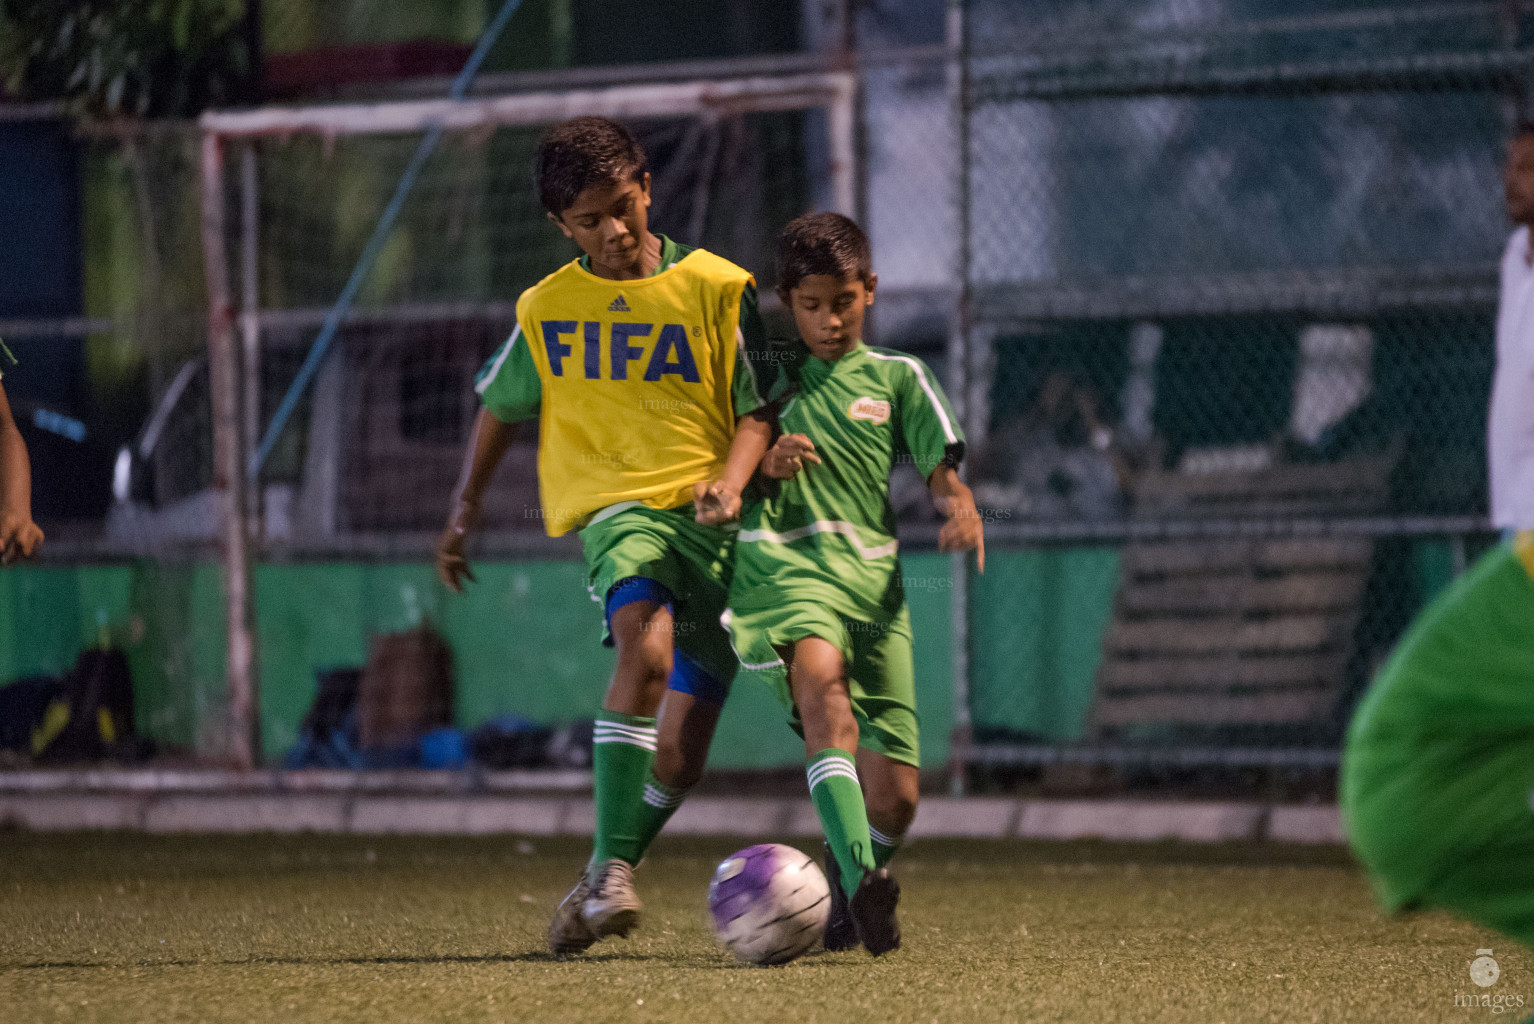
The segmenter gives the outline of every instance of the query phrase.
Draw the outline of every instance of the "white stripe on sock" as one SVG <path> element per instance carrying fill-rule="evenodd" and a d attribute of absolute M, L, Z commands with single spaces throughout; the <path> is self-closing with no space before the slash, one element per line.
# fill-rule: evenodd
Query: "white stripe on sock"
<path fill-rule="evenodd" d="M 833 771 L 818 775 L 809 781 L 809 788 L 812 792 L 819 786 L 823 785 L 830 779 L 834 777 L 844 778 L 856 785 L 859 783 L 856 775 L 849 772 Z"/>
<path fill-rule="evenodd" d="M 855 776 L 857 771 L 852 761 L 839 758 L 828 758 L 807 767 L 807 775 L 813 777 L 831 770 L 851 772 Z"/>
<path fill-rule="evenodd" d="M 818 763 L 807 770 L 807 776 L 810 790 L 813 791 L 815 787 L 832 776 L 841 776 L 849 779 L 855 784 L 859 783 L 855 767 L 851 763 L 837 759 Z"/>
<path fill-rule="evenodd" d="M 626 726 L 600 722 L 593 728 L 593 742 L 625 742 L 654 751 L 658 742 L 658 733 L 656 728 Z"/>
<path fill-rule="evenodd" d="M 903 835 L 899 836 L 888 836 L 870 825 L 870 837 L 872 841 L 878 844 L 892 847 L 899 846 L 903 839 Z"/>
<path fill-rule="evenodd" d="M 610 743 L 620 743 L 635 746 L 653 753 L 657 750 L 658 742 L 653 734 L 647 737 L 643 735 L 636 735 L 620 732 L 609 733 L 598 730 L 593 733 L 593 744 Z"/>
<path fill-rule="evenodd" d="M 654 726 L 649 727 L 628 725 L 620 723 L 598 721 L 594 725 L 594 732 L 622 733 L 645 738 L 655 738 L 658 734 L 658 728 Z"/>
<path fill-rule="evenodd" d="M 685 793 L 673 793 L 663 790 L 652 784 L 647 783 L 644 790 L 643 799 L 645 803 L 658 809 L 671 809 L 679 805 L 685 797 Z"/>

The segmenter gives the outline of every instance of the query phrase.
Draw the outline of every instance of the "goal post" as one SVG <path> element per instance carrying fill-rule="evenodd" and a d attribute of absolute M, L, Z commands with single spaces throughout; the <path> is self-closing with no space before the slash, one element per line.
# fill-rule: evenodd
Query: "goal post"
<path fill-rule="evenodd" d="M 201 115 L 202 241 L 209 319 L 208 351 L 219 546 L 225 575 L 228 755 L 247 768 L 262 761 L 253 566 L 266 545 L 335 552 L 384 538 L 388 550 L 425 550 L 425 507 L 444 502 L 443 467 L 457 460 L 462 370 L 491 333 L 508 328 L 517 292 L 536 281 L 528 269 L 552 244 L 524 169 L 530 131 L 583 114 L 678 128 L 662 138 L 667 180 L 676 179 L 669 216 L 688 244 L 706 243 L 703 228 L 738 217 L 746 178 L 722 153 L 751 148 L 720 142 L 726 128 L 752 117 L 819 111 L 813 149 L 822 160 L 797 172 L 816 183 L 822 206 L 854 216 L 858 207 L 857 75 L 847 70 L 514 93 L 458 99 L 279 106 Z M 296 359 L 311 347 L 361 249 L 358 232 L 380 222 L 383 190 L 399 181 L 402 143 L 417 143 L 430 132 L 444 139 L 409 198 L 370 283 L 340 321 L 356 353 L 345 370 L 318 371 L 302 420 L 310 433 L 280 471 L 247 474 L 257 437 L 271 426 L 271 394 L 286 391 L 295 377 Z M 366 446 L 388 442 L 338 399 L 350 386 L 352 403 L 368 403 L 368 390 L 345 382 L 345 373 L 377 372 L 378 353 L 390 346 L 417 346 L 420 359 L 453 361 L 454 373 L 397 372 L 387 378 L 410 457 L 406 479 L 383 479 L 383 459 Z M 761 165 L 809 161 L 803 151 L 758 155 L 753 202 L 781 202 L 786 189 L 763 184 Z M 494 237 L 475 237 L 476 225 L 497 224 Z M 735 225 L 732 238 L 761 237 Z M 376 516 L 357 515 L 356 507 L 377 508 Z M 322 522 L 321 538 L 303 531 Z"/>

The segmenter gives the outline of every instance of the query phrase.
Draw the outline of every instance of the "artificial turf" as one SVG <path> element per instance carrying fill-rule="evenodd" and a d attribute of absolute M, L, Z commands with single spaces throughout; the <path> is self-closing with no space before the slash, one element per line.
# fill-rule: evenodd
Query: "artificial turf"
<path fill-rule="evenodd" d="M 714 863 L 746 841 L 662 839 L 638 875 L 648 914 L 635 939 L 607 941 L 573 962 L 552 962 L 545 953 L 543 929 L 586 852 L 582 841 L 516 838 L 186 837 L 0 832 L 0 1020 L 20 1022 L 450 1022 L 455 1021 L 868 1022 L 1385 1022 L 1493 1019 L 1491 1009 L 1455 1006 L 1456 995 L 1523 997 L 1524 1009 L 1494 1017 L 1514 1021 L 1534 1012 L 1534 956 L 1493 933 L 1436 913 L 1391 921 L 1379 914 L 1363 879 L 1342 851 L 1243 846 L 1049 844 L 925 840 L 902 852 L 894 865 L 903 883 L 904 949 L 875 961 L 863 952 L 812 955 L 781 969 L 741 967 L 714 943 L 706 923 L 705 890 Z M 1467 972 L 1478 948 L 1493 948 L 1503 975 L 1494 987 L 1478 989 Z"/>

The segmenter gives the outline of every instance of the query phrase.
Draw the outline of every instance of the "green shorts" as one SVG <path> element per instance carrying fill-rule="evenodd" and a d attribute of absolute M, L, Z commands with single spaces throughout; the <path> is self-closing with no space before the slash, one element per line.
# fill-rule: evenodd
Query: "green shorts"
<path fill-rule="evenodd" d="M 631 578 L 650 579 L 666 587 L 674 597 L 674 646 L 721 683 L 730 683 L 739 665 L 720 620 L 727 603 L 734 546 L 734 531 L 697 524 L 690 504 L 662 511 L 637 504 L 590 523 L 580 531 L 587 576 L 587 586 L 593 600 L 603 607 L 603 643 L 611 643 L 605 612 L 608 593 L 618 583 Z"/>
<path fill-rule="evenodd" d="M 848 667 L 850 695 L 859 730 L 859 746 L 915 767 L 920 766 L 918 717 L 916 710 L 913 652 L 909 610 L 904 604 L 888 622 L 859 621 L 844 617 L 814 598 L 789 596 L 781 603 L 767 608 L 730 611 L 726 622 L 743 667 L 761 673 L 790 713 L 790 725 L 803 737 L 802 725 L 789 688 L 787 670 L 776 650 L 813 635 L 838 646 Z"/>
<path fill-rule="evenodd" d="M 1429 607 L 1407 633 L 1355 715 L 1345 746 L 1340 783 L 1340 800 L 1348 835 L 1384 903 L 1392 909 L 1438 905 L 1534 945 L 1534 685 L 1534 580 L 1508 545 L 1492 550 Z"/>

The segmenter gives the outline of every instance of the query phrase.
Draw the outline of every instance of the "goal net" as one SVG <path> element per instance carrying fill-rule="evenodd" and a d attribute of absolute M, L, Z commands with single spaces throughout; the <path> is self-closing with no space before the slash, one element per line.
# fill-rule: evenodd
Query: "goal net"
<path fill-rule="evenodd" d="M 225 309 L 239 397 L 237 415 L 213 419 L 243 466 L 266 430 L 426 132 L 442 133 L 318 370 L 263 464 L 246 501 L 262 544 L 315 552 L 420 551 L 442 521 L 476 409 L 474 372 L 512 328 L 519 293 L 579 253 L 545 218 L 532 185 L 531 163 L 539 134 L 550 124 L 587 113 L 616 117 L 632 127 L 648 152 L 653 180 L 652 230 L 716 252 L 756 272 L 764 298 L 771 295 L 771 248 L 777 226 L 814 207 L 854 212 L 853 77 L 839 72 L 519 94 L 462 100 L 260 109 L 203 116 L 204 244 L 218 257 L 208 261 L 215 337 Z M 505 462 L 484 504 L 488 544 L 538 545 L 532 438 L 525 433 Z M 152 530 L 152 517 L 140 516 L 139 532 Z"/>

